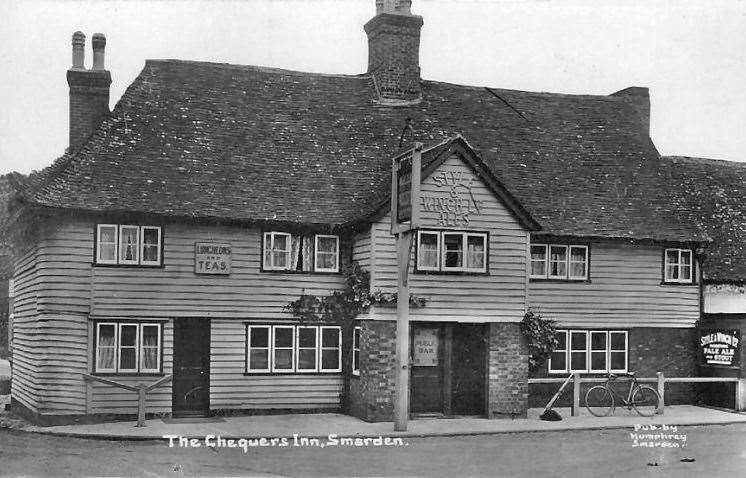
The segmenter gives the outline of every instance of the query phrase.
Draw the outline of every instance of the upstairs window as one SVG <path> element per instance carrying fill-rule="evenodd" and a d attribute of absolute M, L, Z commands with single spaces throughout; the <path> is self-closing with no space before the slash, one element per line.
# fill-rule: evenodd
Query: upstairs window
<path fill-rule="evenodd" d="M 107 224 L 98 224 L 96 230 L 96 246 L 95 263 L 107 265 L 160 266 L 162 262 L 161 256 L 162 244 L 162 231 L 160 227 L 154 226 L 123 225 Z"/>
<path fill-rule="evenodd" d="M 417 271 L 464 272 L 483 273 L 487 271 L 487 233 L 446 231 L 418 231 L 417 250 Z"/>
<path fill-rule="evenodd" d="M 589 268 L 588 246 L 584 245 L 531 244 L 530 249 L 530 278 L 535 279 L 580 280 L 587 280 Z"/>
<path fill-rule="evenodd" d="M 664 282 L 671 283 L 693 283 L 693 257 L 692 250 L 686 249 L 669 248 L 664 251 Z"/>
<path fill-rule="evenodd" d="M 314 235 L 306 236 L 282 232 L 273 231 L 263 233 L 263 255 L 262 270 L 269 271 L 316 272 L 339 272 L 339 236 L 333 235 Z"/>

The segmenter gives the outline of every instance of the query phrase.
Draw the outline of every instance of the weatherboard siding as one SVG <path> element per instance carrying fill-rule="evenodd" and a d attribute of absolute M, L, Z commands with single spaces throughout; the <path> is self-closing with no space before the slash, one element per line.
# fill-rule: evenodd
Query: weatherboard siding
<path fill-rule="evenodd" d="M 37 256 L 36 248 L 32 248 L 17 259 L 14 263 L 14 282 L 12 333 L 12 356 L 13 362 L 11 388 L 12 397 L 31 410 L 37 410 L 40 401 L 39 380 L 39 369 L 43 351 L 38 345 L 39 339 L 37 333 L 37 298 L 39 287 L 36 269 Z"/>
<path fill-rule="evenodd" d="M 699 317 L 699 285 L 662 285 L 662 247 L 603 242 L 590 244 L 590 282 L 559 282 L 536 280 L 530 281 L 529 303 L 546 318 L 556 320 L 560 326 L 573 327 L 597 327 L 614 328 L 637 327 L 692 327 Z"/>
<path fill-rule="evenodd" d="M 324 374 L 267 374 L 245 375 L 246 345 L 245 324 L 234 320 L 211 320 L 210 404 L 211 410 L 226 409 L 263 410 L 277 409 L 337 409 L 340 405 L 340 395 L 342 391 L 342 377 L 340 373 Z"/>
<path fill-rule="evenodd" d="M 445 172 L 461 178 L 467 183 L 474 176 L 471 188 L 474 200 L 481 202 L 481 214 L 471 214 L 468 226 L 463 221 L 453 226 L 439 226 L 439 213 L 432 211 L 422 211 L 422 228 L 464 230 L 489 233 L 488 264 L 488 274 L 462 275 L 433 273 L 423 274 L 410 269 L 409 282 L 410 292 L 427 299 L 425 308 L 413 308 L 410 312 L 410 320 L 433 321 L 485 322 L 516 322 L 521 320 L 525 311 L 527 234 L 524 228 L 507 208 L 461 159 L 452 155 L 430 176 L 422 179 L 422 195 L 432 197 L 444 197 L 448 195 L 450 188 L 438 185 L 434 178 Z M 373 275 L 371 289 L 391 293 L 397 291 L 397 268 L 396 241 L 390 232 L 390 213 L 373 225 Z M 365 318 L 394 320 L 396 316 L 395 307 L 374 307 Z M 465 187 L 460 187 L 456 190 L 461 197 L 470 198 Z M 415 261 L 416 247 L 413 247 L 412 265 Z"/>
<path fill-rule="evenodd" d="M 320 274 L 261 272 L 261 230 L 254 228 L 169 224 L 163 225 L 164 247 L 164 266 L 151 268 L 93 266 L 95 221 L 90 220 L 72 220 L 58 227 L 53 237 L 40 243 L 38 268 L 40 285 L 39 310 L 89 313 L 93 317 L 154 318 L 190 317 L 252 319 L 293 319 L 283 307 L 303 293 L 325 295 L 342 286 L 341 274 Z M 194 242 L 213 242 L 230 243 L 232 247 L 232 271 L 230 275 L 199 275 L 194 272 Z"/>

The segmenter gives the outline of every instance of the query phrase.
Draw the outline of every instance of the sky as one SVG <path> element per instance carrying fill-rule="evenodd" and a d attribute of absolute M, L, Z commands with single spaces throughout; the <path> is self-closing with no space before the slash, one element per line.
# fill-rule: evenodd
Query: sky
<path fill-rule="evenodd" d="M 412 12 L 424 16 L 420 53 L 421 74 L 426 79 L 481 86 L 574 94 L 608 94 L 630 86 L 647 86 L 651 95 L 651 136 L 661 154 L 697 156 L 746 162 L 746 0 L 724 0 L 413 0 Z M 112 73 L 111 108 L 141 70 L 146 59 L 172 58 L 258 65 L 313 72 L 356 74 L 366 71 L 367 40 L 362 27 L 375 13 L 375 0 L 113 1 L 34 1 L 0 0 L 0 142 L 0 172 L 41 170 L 64 152 L 68 139 L 68 87 L 65 74 L 71 63 L 71 34 L 78 29 L 87 34 L 86 67 L 91 65 L 90 37 L 97 31 L 107 35 L 106 66 Z"/>

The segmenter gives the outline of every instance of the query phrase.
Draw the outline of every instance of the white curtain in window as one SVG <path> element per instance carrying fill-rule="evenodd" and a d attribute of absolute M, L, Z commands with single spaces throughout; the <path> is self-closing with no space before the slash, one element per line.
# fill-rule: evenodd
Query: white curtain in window
<path fill-rule="evenodd" d="M 298 266 L 298 262 L 301 248 L 301 236 L 293 235 L 291 242 L 291 257 L 289 269 L 292 270 L 297 270 Z"/>
<path fill-rule="evenodd" d="M 115 365 L 115 326 L 107 324 L 99 327 L 98 346 L 99 351 L 97 369 L 114 369 Z"/>
<path fill-rule="evenodd" d="M 313 236 L 304 236 L 302 239 L 302 261 L 303 259 L 302 270 L 305 271 L 313 271 L 313 263 L 314 259 L 313 254 L 313 250 L 314 246 L 313 241 Z"/>

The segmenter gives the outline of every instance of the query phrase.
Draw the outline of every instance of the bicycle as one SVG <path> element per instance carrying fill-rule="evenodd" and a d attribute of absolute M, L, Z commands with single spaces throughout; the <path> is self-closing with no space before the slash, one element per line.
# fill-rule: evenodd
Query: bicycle
<path fill-rule="evenodd" d="M 639 415 L 646 417 L 651 417 L 656 414 L 660 400 L 657 390 L 647 385 L 641 385 L 637 380 L 635 376 L 635 372 L 629 372 L 622 376 L 631 378 L 629 389 L 626 399 L 612 388 L 611 384 L 618 376 L 610 373 L 609 372 L 607 381 L 602 384 L 591 387 L 587 392 L 585 398 L 585 404 L 590 413 L 597 417 L 603 417 L 612 413 L 615 408 L 615 395 L 630 411 L 633 407 Z"/>

